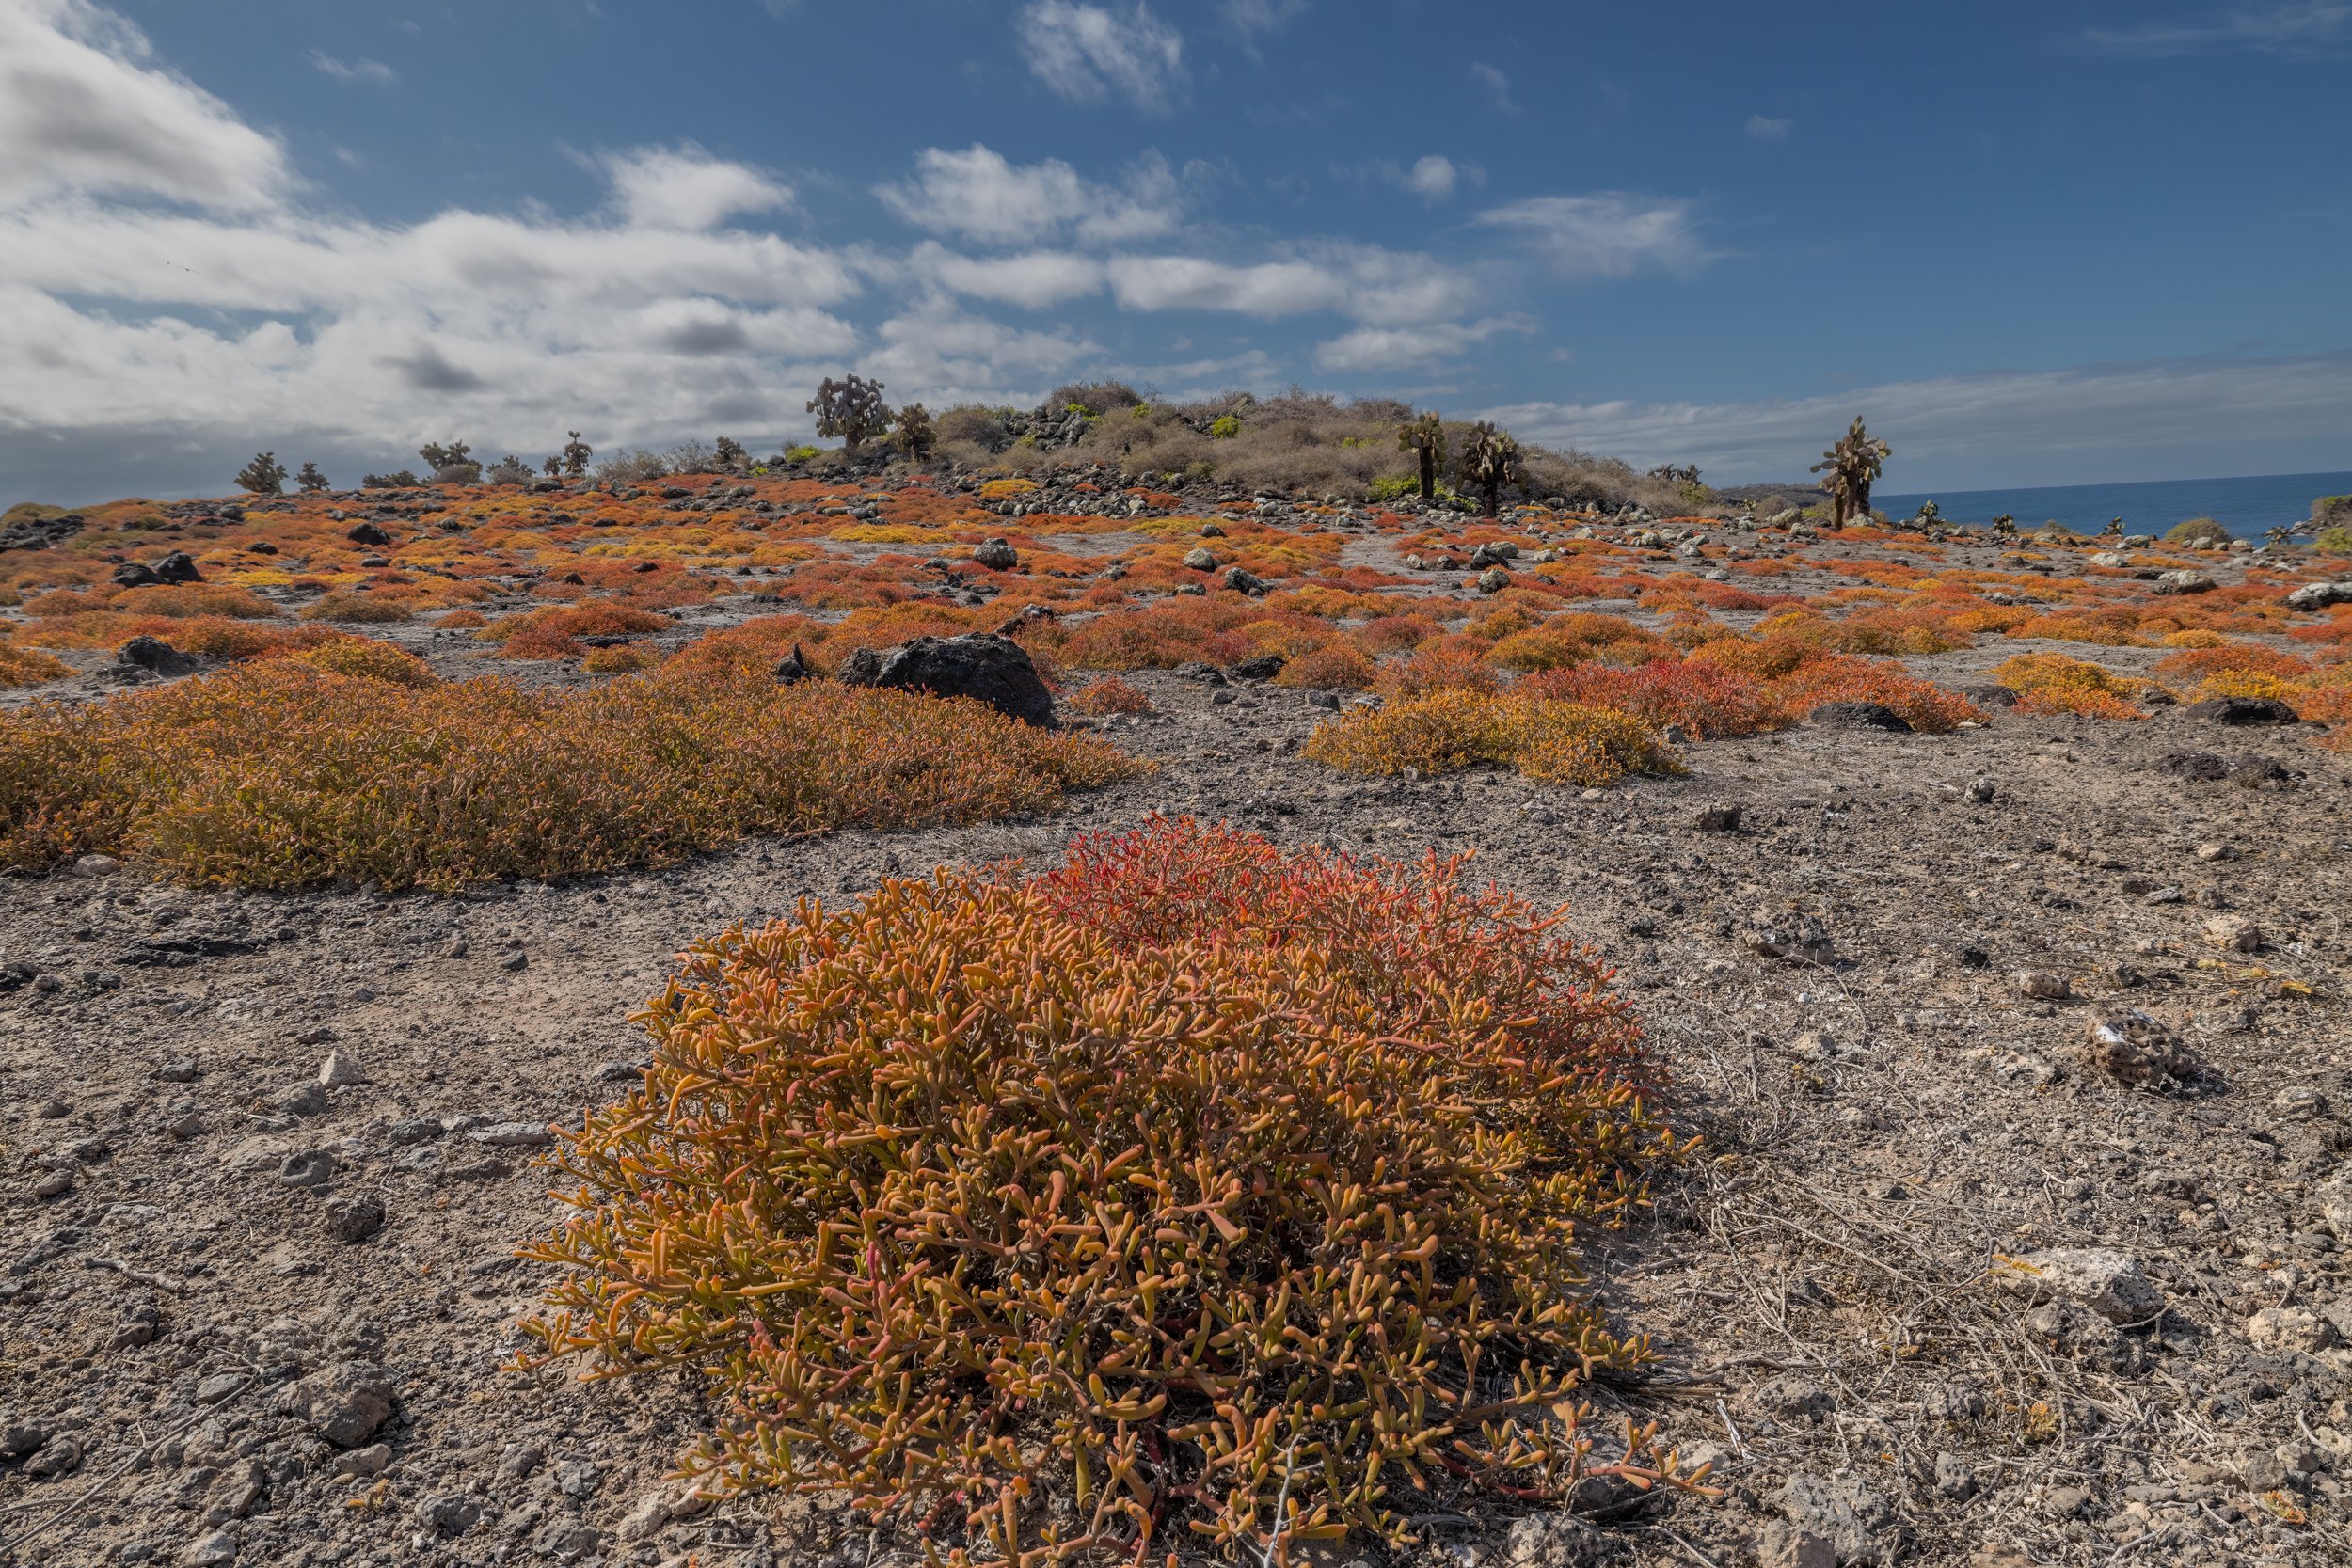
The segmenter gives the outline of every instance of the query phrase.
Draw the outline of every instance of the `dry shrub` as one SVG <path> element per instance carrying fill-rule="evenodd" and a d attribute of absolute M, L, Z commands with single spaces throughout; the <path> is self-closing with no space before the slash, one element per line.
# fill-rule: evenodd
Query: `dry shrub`
<path fill-rule="evenodd" d="M 1789 721 L 1783 705 L 1765 684 L 1720 666 L 1689 659 L 1660 659 L 1631 670 L 1599 664 L 1587 664 L 1528 677 L 1521 689 L 1548 697 L 1627 713 L 1661 729 L 1672 723 L 1699 738 L 1738 736 L 1783 727 Z"/>
<path fill-rule="evenodd" d="M 1327 690 L 1362 690 L 1372 686 L 1379 671 L 1373 660 L 1352 643 L 1338 642 L 1302 654 L 1289 660 L 1274 677 L 1273 685 L 1286 688 Z"/>
<path fill-rule="evenodd" d="M 1508 767 L 1537 782 L 1604 786 L 1632 772 L 1681 772 L 1680 761 L 1651 727 L 1628 715 L 1518 691 L 1486 692 L 1464 689 L 1443 689 L 1378 708 L 1359 708 L 1316 726 L 1302 753 L 1311 760 L 1359 774 L 1391 775 L 1411 768 L 1427 775 L 1482 765 Z"/>
<path fill-rule="evenodd" d="M 581 661 L 581 669 L 589 673 L 611 674 L 632 673 L 655 668 L 663 662 L 664 655 L 659 648 L 634 644 L 619 644 L 589 650 Z"/>
<path fill-rule="evenodd" d="M 1440 635 L 1414 650 L 1406 659 L 1382 664 L 1375 676 L 1375 689 L 1387 700 L 1409 699 L 1440 689 L 1467 689 L 1485 692 L 1500 691 L 1503 683 L 1496 669 L 1485 659 L 1485 650 L 1473 640 L 1457 636 Z"/>
<path fill-rule="evenodd" d="M 1963 722 L 1985 723 L 1988 716 L 1969 700 L 1906 673 L 1891 662 L 1844 656 L 1833 656 L 1809 663 L 1771 684 L 1773 695 L 1792 717 L 1802 718 L 1828 703 L 1870 703 L 1883 705 L 1905 720 L 1915 731 L 1924 734 L 1951 734 Z"/>
<path fill-rule="evenodd" d="M 437 678 L 423 659 L 389 642 L 376 639 L 342 638 L 291 656 L 291 661 L 339 675 L 376 680 L 411 688 L 423 688 L 437 684 Z"/>
<path fill-rule="evenodd" d="M 484 626 L 476 635 L 485 641 L 509 642 L 520 636 L 536 633 L 542 641 L 609 636 L 637 636 L 673 630 L 676 625 L 664 615 L 628 606 L 604 602 L 592 604 L 551 606 L 500 618 Z M 510 653 L 510 657 L 531 657 Z"/>
<path fill-rule="evenodd" d="M 763 682 L 609 681 L 580 691 L 532 691 L 494 678 L 408 687 L 270 659 L 197 680 L 72 707 L 46 703 L 0 717 L 0 866 L 31 871 L 88 851 L 143 856 L 187 881 L 283 889 L 343 879 L 441 889 L 504 875 L 549 877 L 664 863 L 755 833 L 966 822 L 1055 808 L 1065 792 L 1129 775 L 1139 767 L 1097 738 L 1028 729 L 978 704 L 815 683 L 780 690 Z"/>
<path fill-rule="evenodd" d="M 392 598 L 356 591 L 331 593 L 303 608 L 298 613 L 301 619 L 346 624 L 390 624 L 405 622 L 412 617 L 409 607 Z"/>
<path fill-rule="evenodd" d="M 0 642 L 0 689 L 24 688 L 64 678 L 72 673 L 71 668 L 52 656 L 39 651 Z"/>
<path fill-rule="evenodd" d="M 515 630 L 500 640 L 498 654 L 509 659 L 552 661 L 581 657 L 588 652 L 586 645 L 554 626 L 538 626 Z"/>
<path fill-rule="evenodd" d="M 1647 1111 L 1638 1031 L 1594 955 L 1515 896 L 1460 886 L 1458 861 L 1409 866 L 1282 850 L 1232 831 L 1160 820 L 1131 835 L 1079 840 L 1065 864 L 1033 879 L 952 870 L 702 943 L 641 1019 L 655 1040 L 643 1085 L 564 1136 L 557 1158 L 579 1214 L 527 1255 L 566 1270 L 533 1330 L 543 1357 L 586 1356 L 592 1373 L 702 1370 L 727 1402 L 687 1467 L 717 1489 L 845 1490 L 860 1509 L 910 1522 L 950 1561 L 1037 1562 L 1107 1548 L 1142 1560 L 1159 1530 L 1186 1530 L 1211 1551 L 1257 1556 L 1360 1529 L 1401 1540 L 1413 1511 L 1469 1494 L 1555 1500 L 1590 1474 L 1685 1481 L 1634 1432 L 1604 1460 L 1579 1431 L 1587 1379 L 1645 1360 L 1645 1341 L 1613 1336 L 1577 1267 L 1578 1227 L 1611 1223 L 1641 1202 L 1641 1168 L 1677 1148 Z"/>
<path fill-rule="evenodd" d="M 1098 717 L 1144 714 L 1154 711 L 1153 705 L 1145 693 L 1115 675 L 1106 675 L 1093 680 L 1068 699 L 1066 705 L 1078 714 Z"/>
<path fill-rule="evenodd" d="M 185 583 L 154 585 L 126 589 L 116 594 L 104 607 L 119 613 L 177 619 L 208 616 L 250 620 L 276 619 L 279 612 L 275 606 L 242 588 L 221 583 Z"/>
<path fill-rule="evenodd" d="M 1644 662 L 1673 651 L 1666 640 L 1618 616 L 1587 612 L 1567 612 L 1553 617 L 1538 626 L 1506 635 L 1497 641 L 1487 657 L 1503 668 L 1525 672 L 1536 672 L 1571 666 L 1597 658 L 1627 665 Z"/>
<path fill-rule="evenodd" d="M 2289 682 L 2308 676 L 2312 669 L 2309 661 L 2290 653 L 2258 645 L 2223 642 L 2197 644 L 2168 655 L 2153 665 L 2152 674 L 2170 682 L 2191 684 L 2226 672 L 2263 673 Z"/>
<path fill-rule="evenodd" d="M 2056 654 L 2033 654 L 2014 656 L 1991 672 L 1992 680 L 2020 693 L 2019 709 L 2029 713 L 2064 714 L 2120 721 L 2139 720 L 2146 716 L 2133 702 L 2151 683 L 2117 675 L 2100 666 Z"/>

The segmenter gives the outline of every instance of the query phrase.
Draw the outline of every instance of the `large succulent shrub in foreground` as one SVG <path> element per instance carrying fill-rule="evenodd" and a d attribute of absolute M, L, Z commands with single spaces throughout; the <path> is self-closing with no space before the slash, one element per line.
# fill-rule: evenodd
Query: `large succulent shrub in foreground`
<path fill-rule="evenodd" d="M 953 1558 L 1043 1560 L 1093 1546 L 1136 1552 L 1175 1531 L 1229 1552 L 1403 1527 L 1437 1495 L 1553 1498 L 1597 1472 L 1649 1485 L 1673 1467 L 1632 1431 L 1597 1451 L 1578 1393 L 1592 1373 L 1641 1362 L 1646 1344 L 1612 1334 L 1577 1268 L 1578 1225 L 1612 1221 L 1640 1201 L 1640 1167 L 1673 1146 L 1645 1106 L 1639 1033 L 1593 955 L 1515 897 L 1463 888 L 1454 863 L 1362 863 L 1183 821 L 1081 842 L 1045 875 L 946 872 L 704 943 L 643 1018 L 656 1047 L 642 1087 L 566 1135 L 558 1160 L 579 1213 L 531 1255 L 566 1270 L 535 1330 L 545 1356 L 584 1355 L 595 1371 L 705 1370 L 725 1408 L 690 1466 L 708 1486 L 838 1490 L 926 1533 Z"/>

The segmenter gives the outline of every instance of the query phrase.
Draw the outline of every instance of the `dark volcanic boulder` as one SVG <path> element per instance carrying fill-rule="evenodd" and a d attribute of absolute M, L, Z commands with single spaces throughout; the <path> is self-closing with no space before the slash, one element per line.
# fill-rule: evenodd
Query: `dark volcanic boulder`
<path fill-rule="evenodd" d="M 174 677 L 192 673 L 202 667 L 202 660 L 194 656 L 184 653 L 151 636 L 142 635 L 130 640 L 118 650 L 117 662 L 121 665 L 139 668 L 160 676 Z"/>
<path fill-rule="evenodd" d="M 164 581 L 151 567 L 140 562 L 126 562 L 116 569 L 111 579 L 118 587 L 130 588 L 157 585 Z"/>
<path fill-rule="evenodd" d="M 392 542 L 389 534 L 373 522 L 361 521 L 347 531 L 346 539 L 360 546 L 388 546 Z"/>
<path fill-rule="evenodd" d="M 175 551 L 167 555 L 155 563 L 152 569 L 157 578 L 166 584 L 195 583 L 203 580 L 195 562 L 185 551 Z"/>
<path fill-rule="evenodd" d="M 778 662 L 773 671 L 773 677 L 778 685 L 792 685 L 814 677 L 814 673 L 806 659 L 802 646 L 796 642 L 788 656 Z"/>
<path fill-rule="evenodd" d="M 1230 673 L 1234 677 L 1255 680 L 1268 680 L 1279 674 L 1287 663 L 1287 657 L 1279 652 L 1270 652 L 1241 660 L 1230 668 Z"/>
<path fill-rule="evenodd" d="M 1893 733 L 1911 733 L 1913 727 L 1901 716 L 1883 705 L 1866 702 L 1842 702 L 1820 705 L 1810 715 L 1811 723 L 1823 727 L 1878 730 Z"/>
<path fill-rule="evenodd" d="M 944 697 L 965 697 L 983 702 L 1012 718 L 1041 727 L 1054 724 L 1053 701 L 1027 653 L 1010 640 L 989 634 L 973 634 L 945 639 L 923 637 L 885 653 L 861 649 L 843 661 L 836 674 L 845 683 L 923 691 Z"/>
<path fill-rule="evenodd" d="M 2267 724 L 2294 724 L 2299 720 L 2292 706 L 2276 699 L 2231 695 L 2190 704 L 2184 711 L 2188 717 L 2207 722 L 2235 727 Z"/>
<path fill-rule="evenodd" d="M 1979 683 L 1960 686 L 1956 689 L 1958 694 L 1984 708 L 2013 708 L 2020 699 L 2018 693 L 2010 688 L 1993 683 Z"/>

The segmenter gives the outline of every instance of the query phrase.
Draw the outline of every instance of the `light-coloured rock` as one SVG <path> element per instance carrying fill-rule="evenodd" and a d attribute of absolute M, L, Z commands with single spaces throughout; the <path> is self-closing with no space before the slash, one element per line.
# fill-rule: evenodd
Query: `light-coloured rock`
<path fill-rule="evenodd" d="M 366 1076 L 355 1053 L 347 1049 L 337 1049 L 326 1057 L 319 1069 L 318 1082 L 321 1086 L 330 1088 L 354 1085 L 366 1082 Z"/>
<path fill-rule="evenodd" d="M 2288 1306 L 2266 1307 L 2253 1314 L 2245 1324 L 2248 1340 L 2256 1350 L 2313 1354 L 2330 1348 L 2336 1341 L 2336 1331 L 2332 1322 L 2305 1307 Z"/>
<path fill-rule="evenodd" d="M 2019 971 L 2014 979 L 2019 993 L 2029 998 L 2041 1000 L 2064 1000 L 2071 996 L 2071 984 L 2067 977 L 2052 971 Z"/>
<path fill-rule="evenodd" d="M 2352 1241 L 2352 1171 L 2347 1171 L 2319 1184 L 2314 1193 L 2314 1204 L 2320 1223 L 2341 1241 Z"/>
<path fill-rule="evenodd" d="M 2033 1305 L 2055 1300 L 2073 1301 L 2117 1324 L 2140 1324 L 2155 1317 L 2165 1307 L 2164 1297 L 2137 1259 L 2117 1251 L 2099 1248 L 2058 1248 L 2040 1251 L 2009 1259 L 2000 1272 L 2005 1283 Z"/>
<path fill-rule="evenodd" d="M 2251 918 L 2239 914 L 2217 914 L 2203 922 L 2201 934 L 2207 946 L 2247 955 L 2259 952 L 2264 945 L 2261 930 Z"/>

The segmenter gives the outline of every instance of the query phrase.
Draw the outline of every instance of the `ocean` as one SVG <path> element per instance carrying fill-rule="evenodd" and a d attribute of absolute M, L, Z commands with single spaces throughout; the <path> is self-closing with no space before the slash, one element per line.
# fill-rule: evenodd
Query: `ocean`
<path fill-rule="evenodd" d="M 1982 525 L 2006 512 L 2025 530 L 2056 521 L 2080 532 L 2098 533 L 2114 516 L 2122 516 L 2126 533 L 2160 533 L 2189 517 L 2209 516 L 2223 524 L 2233 534 L 2257 539 L 2269 528 L 2301 521 L 2309 517 L 2314 497 L 2352 494 L 2352 471 L 2331 472 L 1931 493 L 1947 521 Z M 1895 519 L 1911 516 L 1930 495 L 1877 492 L 1871 498 L 1873 508 Z"/>

